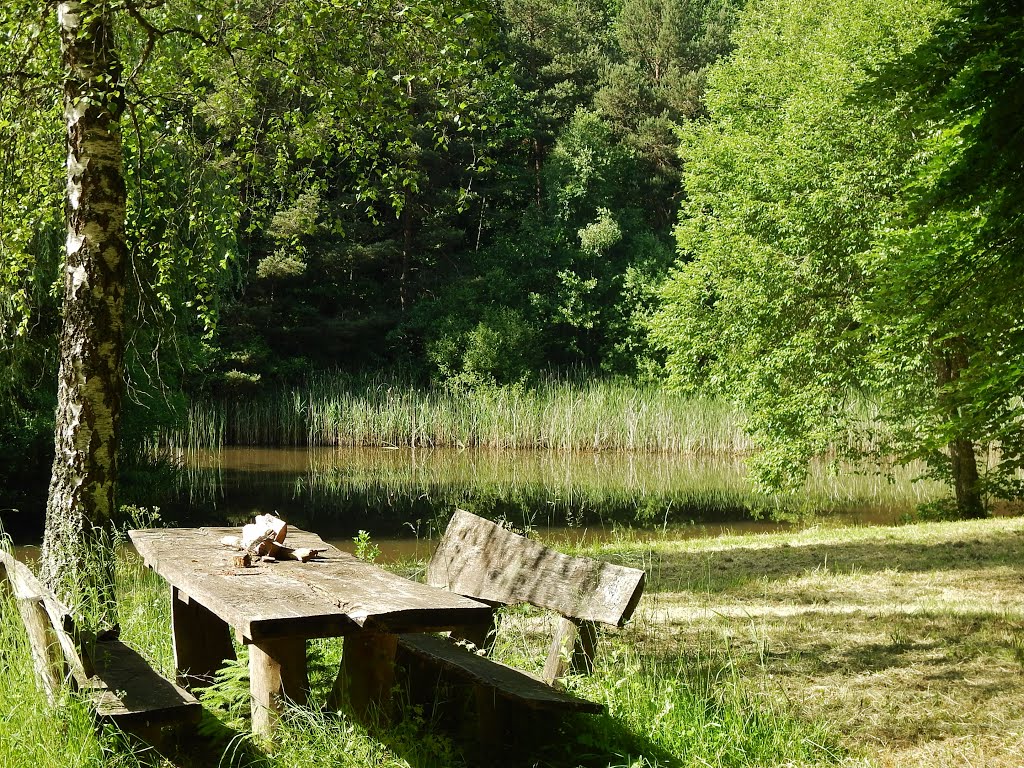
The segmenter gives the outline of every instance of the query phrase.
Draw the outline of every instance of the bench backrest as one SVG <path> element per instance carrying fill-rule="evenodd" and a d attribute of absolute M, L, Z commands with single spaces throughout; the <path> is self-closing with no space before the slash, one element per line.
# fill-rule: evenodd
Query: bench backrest
<path fill-rule="evenodd" d="M 464 510 L 458 510 L 451 520 L 437 549 L 429 562 L 426 577 L 428 583 L 470 597 L 494 603 L 508 604 L 525 603 L 553 610 L 568 618 L 620 626 L 632 615 L 642 594 L 645 583 L 645 571 L 586 558 L 566 555 Z"/>
<path fill-rule="evenodd" d="M 527 603 L 559 613 L 563 618 L 556 631 L 545 667 L 544 678 L 550 683 L 560 677 L 568 666 L 579 672 L 591 672 L 596 642 L 595 622 L 619 627 L 631 617 L 641 597 L 645 584 L 645 571 L 586 558 L 566 555 L 464 510 L 457 509 L 428 565 L 426 579 L 429 584 L 494 604 Z M 466 635 L 468 639 L 483 645 L 479 638 Z"/>
<path fill-rule="evenodd" d="M 88 655 L 82 652 L 82 638 L 76 628 L 74 618 L 70 610 L 59 601 L 54 594 L 41 583 L 26 565 L 18 561 L 7 551 L 0 549 L 0 582 L 7 581 L 10 585 L 27 632 L 37 679 L 44 692 L 51 701 L 56 699 L 64 682 L 69 676 L 76 685 L 83 685 L 93 673 Z"/>

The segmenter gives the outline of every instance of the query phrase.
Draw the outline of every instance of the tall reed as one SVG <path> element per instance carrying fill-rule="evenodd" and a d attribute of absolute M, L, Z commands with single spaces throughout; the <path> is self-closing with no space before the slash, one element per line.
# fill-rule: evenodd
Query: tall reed
<path fill-rule="evenodd" d="M 695 399 L 652 385 L 619 380 L 547 377 L 531 388 L 517 386 L 468 389 L 427 388 L 377 377 L 356 377 L 338 372 L 313 374 L 303 386 L 278 389 L 253 398 L 226 398 L 192 403 L 181 427 L 158 435 L 161 445 L 177 449 L 218 447 L 222 444 L 276 446 L 389 446 L 573 450 L 696 453 L 744 453 L 752 447 L 744 432 L 742 415 L 726 403 L 712 399 Z"/>

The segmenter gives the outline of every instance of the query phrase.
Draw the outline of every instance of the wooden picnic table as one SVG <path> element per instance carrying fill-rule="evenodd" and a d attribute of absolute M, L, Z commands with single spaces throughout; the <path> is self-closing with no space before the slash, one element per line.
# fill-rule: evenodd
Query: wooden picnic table
<path fill-rule="evenodd" d="M 332 705 L 342 697 L 362 717 L 375 709 L 386 711 L 392 682 L 397 633 L 437 631 L 484 625 L 490 621 L 492 608 L 470 598 L 403 578 L 333 547 L 312 533 L 289 527 L 287 545 L 322 550 L 318 558 L 304 563 L 296 561 L 257 562 L 251 567 L 235 566 L 237 552 L 219 543 L 224 536 L 238 534 L 238 529 L 208 527 L 135 530 L 128 535 L 144 562 L 170 584 L 175 666 L 179 683 L 189 688 L 209 684 L 215 671 L 235 655 L 230 632 L 234 630 L 239 641 L 248 646 L 254 732 L 269 736 L 278 718 L 284 697 L 303 705 L 309 692 L 305 647 L 306 639 L 344 636 L 342 667 L 332 695 Z"/>

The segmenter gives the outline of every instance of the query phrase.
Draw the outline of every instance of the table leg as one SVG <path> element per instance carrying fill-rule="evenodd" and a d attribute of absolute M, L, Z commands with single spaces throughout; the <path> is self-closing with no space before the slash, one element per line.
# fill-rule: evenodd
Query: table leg
<path fill-rule="evenodd" d="M 338 708 L 342 701 L 346 701 L 357 717 L 365 721 L 371 718 L 389 719 L 391 712 L 391 692 L 395 680 L 394 665 L 398 642 L 397 635 L 365 630 L 344 636 L 342 664 L 328 703 L 331 708 Z"/>
<path fill-rule="evenodd" d="M 255 642 L 249 646 L 249 656 L 252 722 L 253 733 L 268 737 L 272 734 L 283 707 L 283 698 L 300 705 L 306 704 L 309 691 L 309 685 L 306 661 L 305 639 L 284 638 Z"/>
<path fill-rule="evenodd" d="M 223 666 L 224 660 L 236 658 L 229 627 L 222 619 L 172 586 L 171 591 L 171 620 L 176 677 L 178 684 L 189 689 L 208 686 L 213 680 L 214 673 Z"/>

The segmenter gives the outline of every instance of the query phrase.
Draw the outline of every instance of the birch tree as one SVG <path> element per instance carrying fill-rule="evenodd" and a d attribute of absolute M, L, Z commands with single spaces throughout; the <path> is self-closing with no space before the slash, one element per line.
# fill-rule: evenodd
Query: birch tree
<path fill-rule="evenodd" d="M 126 202 L 120 122 L 123 109 L 122 72 L 115 46 L 110 4 L 104 0 L 68 0 L 57 7 L 64 77 L 63 105 L 67 135 L 66 259 L 63 277 L 63 325 L 59 341 L 58 401 L 55 434 L 55 454 L 48 500 L 42 563 L 43 577 L 63 595 L 82 594 L 81 584 L 91 585 L 84 593 L 97 597 L 100 624 L 116 624 L 116 619 L 107 613 L 112 604 L 113 552 L 102 538 L 116 510 L 116 489 L 124 356 L 125 226 Z"/>
<path fill-rule="evenodd" d="M 12 0 L 0 6 L 0 135 L 4 160 L 0 174 L 0 350 L 9 353 L 34 327 L 33 304 L 40 285 L 54 277 L 41 267 L 45 249 L 60 253 L 61 325 L 54 461 L 47 505 L 42 570 L 48 584 L 101 628 L 116 628 L 110 531 L 118 511 L 118 468 L 125 380 L 125 345 L 141 322 L 175 322 L 200 336 L 212 332 L 222 277 L 245 235 L 268 218 L 269 199 L 281 200 L 309 166 L 348 167 L 346 182 L 357 200 L 400 199 L 408 181 L 389 148 L 409 142 L 408 84 L 414 80 L 442 91 L 450 77 L 471 78 L 480 52 L 463 42 L 476 10 L 486 23 L 485 6 L 472 0 L 440 6 L 423 0 L 398 6 L 383 0 L 240 0 L 230 3 L 196 0 L 48 0 Z M 467 111 L 458 99 L 424 122 L 436 146 L 442 147 Z M 368 47 L 390 54 L 370 65 L 365 59 Z M 53 233 L 60 228 L 64 249 L 52 247 Z M 130 323 L 126 321 L 126 298 L 133 302 Z"/>

